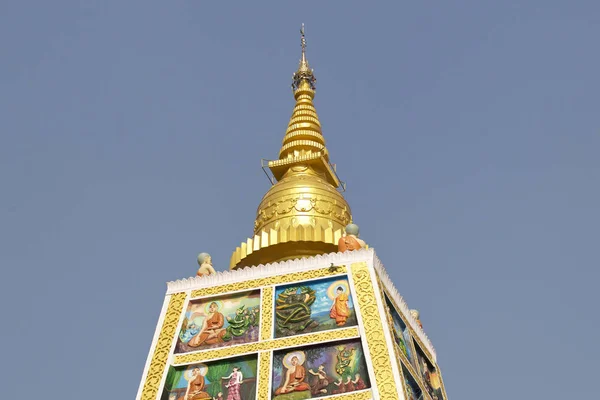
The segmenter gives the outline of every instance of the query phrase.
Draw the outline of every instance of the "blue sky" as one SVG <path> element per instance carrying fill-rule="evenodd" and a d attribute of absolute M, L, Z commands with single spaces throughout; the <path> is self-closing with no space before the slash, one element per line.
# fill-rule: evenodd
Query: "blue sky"
<path fill-rule="evenodd" d="M 435 345 L 448 394 L 453 399 L 505 399 L 507 390 L 516 398 L 552 399 L 595 398 L 600 329 L 597 306 L 600 179 L 599 74 L 600 2 L 579 0 L 411 2 L 255 2 L 75 1 L 29 2 L 5 0 L 0 5 L 0 242 L 2 334 L 2 398 L 11 398 L 42 390 L 45 397 L 134 398 L 165 292 L 165 282 L 195 274 L 197 252 L 210 251 L 217 269 L 227 269 L 232 249 L 251 235 L 256 208 L 269 185 L 260 168 L 260 158 L 276 158 L 293 105 L 290 80 L 299 58 L 298 27 L 305 22 L 309 59 L 319 81 L 315 101 L 331 157 L 349 188 L 345 195 L 362 236 L 377 252 L 410 307 L 419 309 L 426 332 Z M 91 378 L 102 381 L 90 390 Z"/>

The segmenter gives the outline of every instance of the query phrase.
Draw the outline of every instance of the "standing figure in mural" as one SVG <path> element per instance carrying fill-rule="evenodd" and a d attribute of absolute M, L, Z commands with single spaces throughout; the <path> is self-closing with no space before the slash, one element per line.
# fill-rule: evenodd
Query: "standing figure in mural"
<path fill-rule="evenodd" d="M 207 253 L 200 253 L 197 258 L 198 263 L 200 267 L 197 272 L 197 276 L 207 276 L 216 274 L 216 272 L 212 265 L 212 260 L 211 256 Z"/>
<path fill-rule="evenodd" d="M 425 358 L 422 358 L 421 361 L 422 365 L 421 370 L 424 384 L 427 391 L 430 395 L 433 400 L 441 400 L 441 392 L 440 385 L 437 378 L 437 374 L 435 373 L 432 374 L 430 371 L 429 366 Z M 436 378 L 434 383 L 434 377 Z"/>
<path fill-rule="evenodd" d="M 309 369 L 309 373 L 316 377 L 311 385 L 311 395 L 327 394 L 327 387 L 330 383 L 330 380 L 327 375 L 325 369 L 325 367 L 322 363 L 318 368 L 317 372 L 314 372 L 313 369 Z"/>
<path fill-rule="evenodd" d="M 351 392 L 356 390 L 353 382 L 350 375 L 348 375 L 347 378 L 346 382 L 344 383 L 345 385 L 345 391 L 347 392 Z"/>
<path fill-rule="evenodd" d="M 228 393 L 227 400 L 241 400 L 240 389 L 240 385 L 242 384 L 243 376 L 238 366 L 233 366 L 233 372 L 228 376 L 221 379 L 229 379 L 229 381 L 226 385 L 226 388 L 228 388 Z"/>
<path fill-rule="evenodd" d="M 338 251 L 341 252 L 357 250 L 361 249 L 366 247 L 366 243 L 361 239 L 359 239 L 359 227 L 354 224 L 350 224 L 345 227 L 345 235 L 339 239 L 338 244 Z"/>
<path fill-rule="evenodd" d="M 209 306 L 209 312 L 204 321 L 200 332 L 189 340 L 188 346 L 193 347 L 198 347 L 204 344 L 211 344 L 223 342 L 223 337 L 226 333 L 226 329 L 223 329 L 224 321 L 224 316 L 218 310 L 218 306 L 216 302 L 212 302 Z"/>
<path fill-rule="evenodd" d="M 188 384 L 186 392 L 183 400 L 196 400 L 211 399 L 210 395 L 204 391 L 205 387 L 205 382 L 204 375 L 206 374 L 207 368 L 205 365 L 203 368 L 195 367 L 192 371 L 190 379 L 188 380 Z"/>
<path fill-rule="evenodd" d="M 355 378 L 352 382 L 355 388 L 355 390 L 362 390 L 367 388 L 367 387 L 363 379 L 361 378 L 359 373 L 358 372 L 355 376 Z"/>
<path fill-rule="evenodd" d="M 295 351 L 285 355 L 283 359 L 283 364 L 286 370 L 284 379 L 282 379 L 283 382 L 275 392 L 276 395 L 299 391 L 304 391 L 311 390 L 311 388 L 306 381 L 306 372 L 303 366 L 306 357 L 304 352 L 300 351 Z"/>
<path fill-rule="evenodd" d="M 341 376 L 337 382 L 334 382 L 334 385 L 338 387 L 337 388 L 333 390 L 332 394 L 341 394 L 346 392 L 345 387 L 345 385 Z"/>
<path fill-rule="evenodd" d="M 344 288 L 340 285 L 336 290 L 336 296 L 333 302 L 332 306 L 330 310 L 330 318 L 336 321 L 337 326 L 341 326 L 345 325 L 348 318 L 350 314 L 348 303 L 348 294 L 344 292 Z"/>
<path fill-rule="evenodd" d="M 400 334 L 395 328 L 393 331 L 393 335 L 396 342 L 406 357 L 408 357 L 408 354 L 405 342 L 401 335 Z"/>
<path fill-rule="evenodd" d="M 316 327 L 319 323 L 311 319 L 311 307 L 316 300 L 315 291 L 308 287 L 304 286 L 302 287 L 293 287 L 286 289 L 278 295 L 276 302 L 276 329 L 284 335 L 292 335 L 303 332 L 304 330 Z"/>
<path fill-rule="evenodd" d="M 239 337 L 245 334 L 250 327 L 249 317 L 246 310 L 244 310 L 245 306 L 243 305 L 237 309 L 234 317 L 227 317 L 227 319 L 229 326 L 227 327 L 225 335 L 222 337 L 224 341 L 229 341 L 235 337 Z"/>
<path fill-rule="evenodd" d="M 337 374 L 341 376 L 350 375 L 350 365 L 352 361 L 355 349 L 352 347 L 349 349 L 344 347 L 342 348 L 338 348 L 337 361 L 335 368 Z"/>

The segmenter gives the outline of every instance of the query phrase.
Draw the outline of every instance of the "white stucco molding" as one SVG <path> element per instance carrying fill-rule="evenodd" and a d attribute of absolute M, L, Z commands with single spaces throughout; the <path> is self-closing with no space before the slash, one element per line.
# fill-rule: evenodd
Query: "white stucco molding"
<path fill-rule="evenodd" d="M 366 261 L 373 258 L 375 254 L 373 249 L 364 249 L 356 251 L 349 251 L 342 253 L 333 253 L 269 264 L 247 267 L 241 269 L 218 272 L 213 275 L 201 277 L 197 276 L 167 283 L 167 294 L 172 294 L 174 293 L 205 288 L 255 279 L 327 267 L 332 264 L 336 266 L 349 264 L 357 262 Z"/>
<path fill-rule="evenodd" d="M 398 311 L 402 312 L 408 322 L 421 341 L 427 348 L 432 355 L 435 361 L 437 362 L 437 355 L 432 343 L 422 328 L 412 316 L 409 308 L 407 304 L 396 288 L 380 260 L 374 254 L 374 267 L 377 272 L 382 283 L 387 290 L 393 301 L 401 308 Z"/>

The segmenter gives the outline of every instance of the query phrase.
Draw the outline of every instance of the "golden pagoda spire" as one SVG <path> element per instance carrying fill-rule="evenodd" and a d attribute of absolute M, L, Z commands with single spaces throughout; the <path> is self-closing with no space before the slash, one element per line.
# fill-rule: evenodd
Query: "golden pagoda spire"
<path fill-rule="evenodd" d="M 331 164 L 317 113 L 313 103 L 316 87 L 316 78 L 307 61 L 304 25 L 301 26 L 301 40 L 302 54 L 297 71 L 293 74 L 292 87 L 296 102 L 284 136 L 278 159 L 267 162 L 276 182 L 264 196 L 258 208 L 254 229 L 254 237 L 248 239 L 233 251 L 230 265 L 231 269 L 251 265 L 255 265 L 337 251 L 337 243 L 343 232 L 344 228 L 351 220 L 350 208 L 343 196 L 335 189 L 340 186 L 340 182 Z"/>
<path fill-rule="evenodd" d="M 306 57 L 306 43 L 304 25 L 300 29 L 302 54 L 297 71 L 293 74 L 292 87 L 296 102 L 282 144 L 279 155 L 279 160 L 269 161 L 269 167 L 277 181 L 281 179 L 292 165 L 300 162 L 312 164 L 313 169 L 324 175 L 329 182 L 337 188 L 340 184 L 335 173 L 329 164 L 329 156 L 325 144 L 325 140 L 322 134 L 320 121 L 313 103 L 316 89 L 316 78 L 313 71 L 310 67 Z"/>

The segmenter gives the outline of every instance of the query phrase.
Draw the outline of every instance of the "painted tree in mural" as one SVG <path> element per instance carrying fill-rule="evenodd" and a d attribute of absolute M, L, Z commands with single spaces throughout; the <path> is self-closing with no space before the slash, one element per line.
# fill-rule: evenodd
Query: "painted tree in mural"
<path fill-rule="evenodd" d="M 228 363 L 218 363 L 210 366 L 205 376 L 210 383 L 207 387 L 207 391 L 211 396 L 216 397 L 219 392 L 222 392 L 221 378 L 230 374 Z"/>

